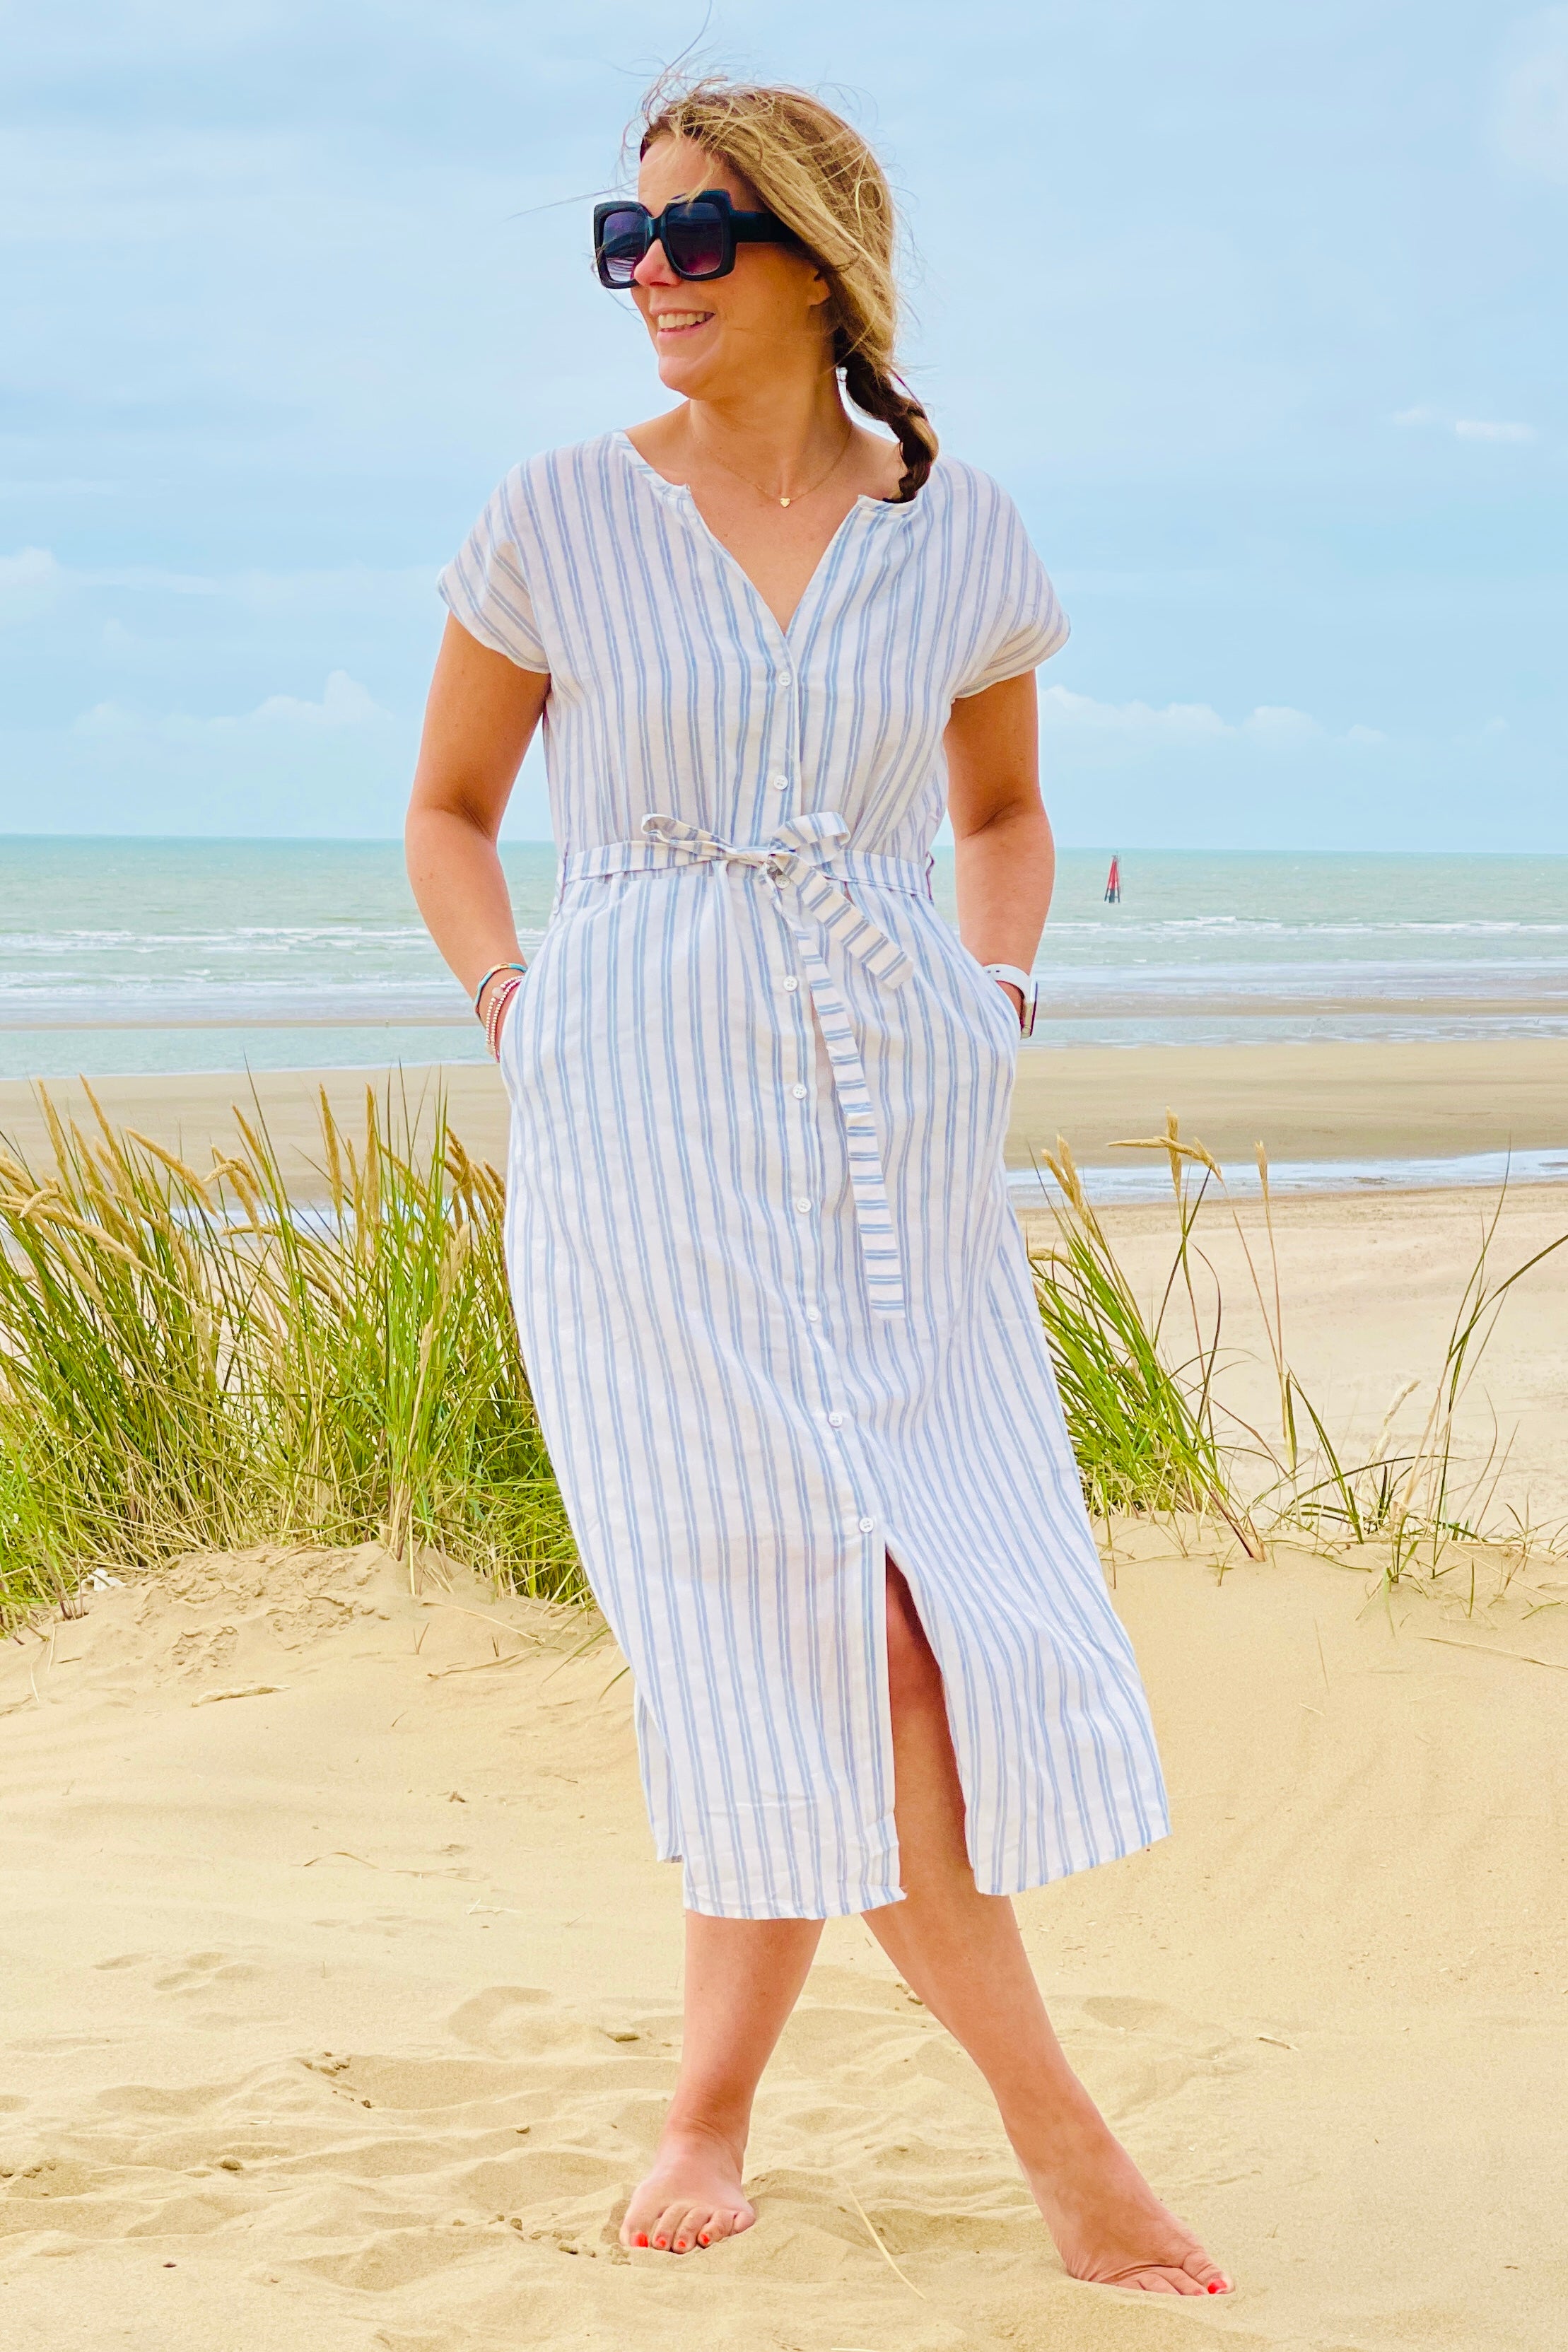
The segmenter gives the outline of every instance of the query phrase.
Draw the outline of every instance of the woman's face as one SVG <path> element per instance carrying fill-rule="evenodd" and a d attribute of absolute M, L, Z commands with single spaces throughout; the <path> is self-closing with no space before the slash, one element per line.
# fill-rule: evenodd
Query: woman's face
<path fill-rule="evenodd" d="M 715 398 L 808 362 L 823 365 L 828 345 L 825 307 L 831 289 L 810 258 L 776 245 L 741 245 L 732 273 L 711 281 L 683 281 L 669 267 L 662 244 L 655 244 L 637 267 L 631 291 L 650 334 L 662 383 L 683 397 Z M 716 187 L 727 191 L 738 210 L 763 210 L 755 191 L 723 163 L 688 141 L 668 138 L 658 141 L 641 162 L 637 197 L 656 215 L 674 200 Z"/>

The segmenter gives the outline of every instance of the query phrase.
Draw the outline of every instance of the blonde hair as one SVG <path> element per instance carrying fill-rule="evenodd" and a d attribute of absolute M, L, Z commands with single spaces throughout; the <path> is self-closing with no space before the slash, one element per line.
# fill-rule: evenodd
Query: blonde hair
<path fill-rule="evenodd" d="M 851 125 L 810 93 L 790 88 L 740 84 L 718 76 L 683 83 L 663 79 L 646 95 L 640 114 L 639 157 L 661 138 L 686 139 L 727 163 L 795 234 L 831 287 L 833 355 L 848 396 L 863 413 L 889 425 L 898 438 L 905 465 L 897 498 L 912 499 L 930 474 L 939 442 L 928 417 L 898 373 L 895 353 L 899 303 L 894 261 L 896 216 L 888 180 L 869 145 Z"/>

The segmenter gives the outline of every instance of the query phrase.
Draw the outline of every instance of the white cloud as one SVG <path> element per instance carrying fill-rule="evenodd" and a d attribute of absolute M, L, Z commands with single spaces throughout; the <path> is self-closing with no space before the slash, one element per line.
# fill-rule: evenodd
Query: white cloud
<path fill-rule="evenodd" d="M 1201 748 L 1226 743 L 1249 743 L 1269 751 L 1295 750 L 1313 741 L 1339 741 L 1360 746 L 1384 742 L 1382 731 L 1357 724 L 1337 740 L 1311 715 L 1288 706 L 1258 706 L 1240 719 L 1230 721 L 1207 703 L 1171 703 L 1160 709 L 1139 700 L 1118 704 L 1100 701 L 1060 686 L 1043 688 L 1040 696 L 1042 722 L 1048 734 L 1130 750 Z"/>
<path fill-rule="evenodd" d="M 270 572 L 255 569 L 219 574 L 188 573 L 149 565 L 74 568 L 62 564 L 47 549 L 27 548 L 12 556 L 0 555 L 0 616 L 6 610 L 6 600 L 31 599 L 30 610 L 69 594 L 115 591 L 158 596 L 230 600 L 249 610 L 310 613 L 342 609 L 378 612 L 405 608 L 412 600 L 432 598 L 436 564 L 380 568 L 363 565 Z"/>
<path fill-rule="evenodd" d="M 1307 714 L 1288 706 L 1258 706 L 1240 723 L 1237 732 L 1280 748 L 1299 745 L 1325 732 L 1319 723 Z"/>
<path fill-rule="evenodd" d="M 1454 421 L 1452 429 L 1458 438 L 1521 444 L 1531 442 L 1537 438 L 1535 428 L 1523 423 L 1509 421 L 1494 421 L 1460 418 Z"/>
<path fill-rule="evenodd" d="M 1403 428 L 1435 427 L 1462 439 L 1500 443 L 1528 444 L 1539 438 L 1536 428 L 1523 422 L 1455 417 L 1424 404 L 1394 413 L 1391 422 Z"/>
<path fill-rule="evenodd" d="M 1492 120 L 1493 139 L 1504 158 L 1520 172 L 1559 184 L 1568 184 L 1568 7 L 1559 5 L 1545 9 L 1519 26 L 1511 37 L 1499 79 Z"/>
<path fill-rule="evenodd" d="M 202 718 L 180 711 L 151 719 L 112 703 L 100 703 L 82 714 L 73 724 L 73 733 L 99 737 L 157 739 L 168 741 L 212 741 L 238 735 L 352 730 L 395 723 L 364 687 L 341 669 L 330 673 L 320 702 L 285 695 L 271 695 L 248 713 Z"/>
<path fill-rule="evenodd" d="M 68 575 L 49 550 L 27 547 L 13 556 L 0 556 L 0 622 L 27 620 L 53 608 L 64 595 Z"/>

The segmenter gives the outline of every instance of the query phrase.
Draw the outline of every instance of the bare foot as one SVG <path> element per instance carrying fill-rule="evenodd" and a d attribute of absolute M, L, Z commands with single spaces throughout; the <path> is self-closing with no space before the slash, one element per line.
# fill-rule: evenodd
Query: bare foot
<path fill-rule="evenodd" d="M 1187 2295 L 1232 2292 L 1232 2282 L 1180 2221 L 1163 2205 L 1086 2096 L 1089 2115 L 1075 2118 L 1056 2142 L 1047 2163 L 1025 2161 L 1026 2177 L 1069 2274 L 1079 2280 L 1159 2294 Z"/>
<path fill-rule="evenodd" d="M 648 2247 L 682 2254 L 752 2227 L 757 2215 L 742 2189 L 742 2153 L 721 2133 L 700 2126 L 680 2126 L 666 2123 L 653 2168 L 634 2192 L 619 2231 L 621 2244 L 627 2247 Z"/>

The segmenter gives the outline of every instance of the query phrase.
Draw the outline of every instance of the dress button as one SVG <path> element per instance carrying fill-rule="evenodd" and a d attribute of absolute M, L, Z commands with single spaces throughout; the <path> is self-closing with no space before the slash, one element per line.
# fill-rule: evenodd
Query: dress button
<path fill-rule="evenodd" d="M 838 1412 L 830 1412 L 827 1417 L 829 1425 L 836 1428 L 842 1426 L 844 1420 L 843 1414 Z"/>
<path fill-rule="evenodd" d="M 875 1523 L 872 1518 L 862 1517 L 858 1523 L 859 1530 L 863 1533 L 868 1533 L 874 1530 Z"/>
<path fill-rule="evenodd" d="M 786 775 L 779 774 L 773 776 L 770 781 L 773 789 L 779 792 L 788 791 L 790 780 Z"/>
<path fill-rule="evenodd" d="M 808 1197 L 801 1196 L 795 1200 L 794 1206 L 798 1213 L 806 1213 L 811 1210 L 812 1202 Z"/>
<path fill-rule="evenodd" d="M 820 1322 L 820 1310 L 814 1307 L 807 1307 L 805 1310 L 805 1319 L 814 1322 Z"/>
<path fill-rule="evenodd" d="M 802 1084 L 795 1084 L 792 1088 L 792 1095 L 795 1099 L 800 1100 L 806 1099 L 808 1093 L 807 1087 Z"/>
<path fill-rule="evenodd" d="M 798 990 L 799 982 L 797 978 L 792 975 L 784 978 L 782 984 L 785 992 L 794 992 Z"/>

